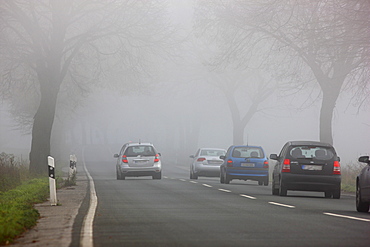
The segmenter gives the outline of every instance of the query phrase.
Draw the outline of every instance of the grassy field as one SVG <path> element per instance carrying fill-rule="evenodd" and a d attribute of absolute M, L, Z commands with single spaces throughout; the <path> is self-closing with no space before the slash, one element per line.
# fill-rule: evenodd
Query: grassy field
<path fill-rule="evenodd" d="M 39 215 L 38 211 L 34 208 L 34 204 L 43 202 L 47 200 L 49 196 L 49 177 L 32 177 L 28 171 L 28 165 L 17 159 L 11 154 L 0 153 L 0 245 L 5 245 L 13 242 L 14 239 L 28 229 L 36 225 Z M 62 178 L 62 167 L 56 170 L 57 188 L 63 187 L 67 181 Z M 68 181 L 68 185 L 71 185 L 71 181 Z"/>

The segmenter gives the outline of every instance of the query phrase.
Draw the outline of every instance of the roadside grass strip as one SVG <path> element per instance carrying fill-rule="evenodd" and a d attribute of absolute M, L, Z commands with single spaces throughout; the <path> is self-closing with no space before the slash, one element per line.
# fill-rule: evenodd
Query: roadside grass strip
<path fill-rule="evenodd" d="M 256 199 L 256 197 L 248 196 L 250 195 L 240 194 L 241 197 L 243 197 L 254 200 Z"/>
<path fill-rule="evenodd" d="M 291 208 L 295 208 L 295 206 L 284 204 L 273 202 L 267 202 L 270 204 L 279 206 L 284 207 Z"/>
<path fill-rule="evenodd" d="M 323 214 L 325 215 L 337 217 L 350 219 L 355 220 L 361 221 L 370 222 L 370 219 L 361 218 L 350 216 L 343 215 L 331 213 L 325 212 Z"/>
<path fill-rule="evenodd" d="M 219 189 L 217 190 L 229 193 L 232 191 L 224 189 L 223 189 Z"/>
<path fill-rule="evenodd" d="M 48 179 L 39 178 L 30 180 L 17 187 L 16 188 L 0 194 L 0 245 L 7 245 L 12 242 L 18 236 L 35 225 L 40 215 L 38 211 L 34 208 L 34 204 L 46 201 L 49 195 Z"/>

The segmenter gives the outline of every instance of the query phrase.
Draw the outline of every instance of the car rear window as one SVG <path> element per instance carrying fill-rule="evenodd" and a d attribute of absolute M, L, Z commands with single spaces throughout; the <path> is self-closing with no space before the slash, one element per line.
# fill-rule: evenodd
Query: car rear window
<path fill-rule="evenodd" d="M 218 156 L 216 157 L 223 155 L 225 155 L 225 151 L 219 150 L 202 150 L 200 155 L 209 156 Z"/>
<path fill-rule="evenodd" d="M 295 146 L 289 151 L 289 155 L 293 158 L 312 158 L 324 160 L 329 160 L 333 158 L 334 156 L 334 152 L 332 148 L 331 147 L 311 146 Z"/>
<path fill-rule="evenodd" d="M 138 146 L 131 146 L 127 148 L 124 154 L 125 155 L 128 157 L 135 157 L 140 155 L 141 156 L 155 156 L 155 153 L 156 155 L 154 148 L 151 146 L 142 145 Z"/>
<path fill-rule="evenodd" d="M 264 156 L 263 150 L 261 148 L 255 147 L 235 147 L 233 151 L 232 156 L 236 158 L 263 158 Z"/>

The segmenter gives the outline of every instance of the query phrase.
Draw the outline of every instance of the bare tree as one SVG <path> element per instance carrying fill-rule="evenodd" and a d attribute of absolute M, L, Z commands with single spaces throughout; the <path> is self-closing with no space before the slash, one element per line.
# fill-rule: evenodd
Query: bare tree
<path fill-rule="evenodd" d="M 0 5 L 0 37 L 1 47 L 0 54 L 2 62 L 1 73 L 1 94 L 8 99 L 17 92 L 25 92 L 29 89 L 39 100 L 39 104 L 33 117 L 32 130 L 32 139 L 30 157 L 30 172 L 39 174 L 47 172 L 46 165 L 47 157 L 50 153 L 50 138 L 59 94 L 62 89 L 73 91 L 77 89 L 87 93 L 91 86 L 108 80 L 121 83 L 121 87 L 127 87 L 127 83 L 131 81 L 138 83 L 142 74 L 150 75 L 149 65 L 158 64 L 156 60 L 158 53 L 169 49 L 171 32 L 165 18 L 166 4 L 162 1 L 140 1 L 118 0 L 103 1 L 95 0 L 42 0 L 34 1 L 21 0 L 17 1 L 2 1 Z M 108 71 L 121 71 L 121 76 L 113 77 Z"/>
<path fill-rule="evenodd" d="M 309 0 L 301 1 L 289 0 L 279 1 L 275 0 L 255 1 L 220 1 L 209 2 L 199 1 L 200 19 L 198 23 L 209 36 L 217 39 L 224 52 L 218 59 L 218 63 L 222 64 L 230 60 L 239 61 L 240 66 L 249 63 L 254 51 L 258 50 L 260 44 L 264 44 L 270 51 L 260 58 L 276 65 L 270 68 L 275 69 L 277 78 L 288 80 L 294 85 L 298 82 L 307 82 L 311 79 L 306 77 L 308 69 L 312 76 L 318 83 L 322 92 L 322 101 L 320 113 L 320 140 L 326 142 L 333 143 L 332 130 L 332 122 L 334 109 L 340 93 L 347 89 L 354 90 L 355 86 L 367 87 L 367 75 L 369 74 L 370 48 L 368 40 L 370 39 L 370 2 L 366 0 L 351 1 L 339 0 Z"/>

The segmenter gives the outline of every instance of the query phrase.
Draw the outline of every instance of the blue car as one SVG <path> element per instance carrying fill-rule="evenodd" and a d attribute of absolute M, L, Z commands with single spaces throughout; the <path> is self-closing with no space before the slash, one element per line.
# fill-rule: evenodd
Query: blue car
<path fill-rule="evenodd" d="M 219 157 L 224 160 L 220 168 L 220 182 L 225 184 L 229 184 L 231 180 L 235 179 L 244 180 L 251 180 L 258 181 L 258 184 L 267 186 L 269 183 L 269 167 L 268 160 L 262 147 L 258 146 L 238 145 L 233 145 L 228 148 L 226 155 Z"/>

